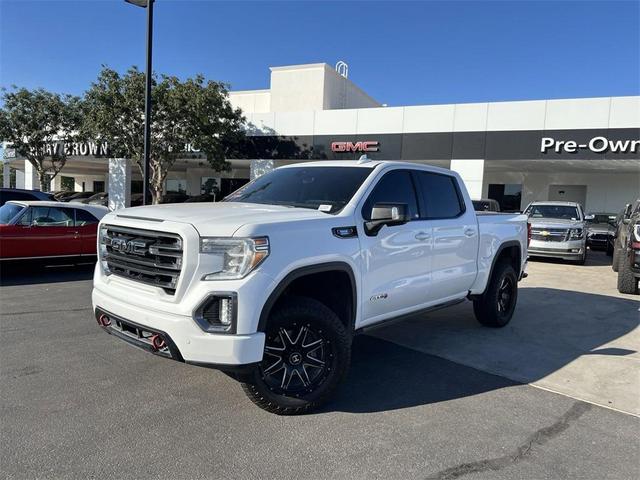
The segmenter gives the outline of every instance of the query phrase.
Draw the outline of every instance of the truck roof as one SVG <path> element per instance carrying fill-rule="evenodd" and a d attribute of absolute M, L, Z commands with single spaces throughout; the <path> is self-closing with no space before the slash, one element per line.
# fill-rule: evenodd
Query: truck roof
<path fill-rule="evenodd" d="M 579 204 L 578 202 L 560 201 L 535 201 L 530 203 L 532 204 L 530 205 L 557 205 L 576 206 L 576 208 Z"/>
<path fill-rule="evenodd" d="M 356 160 L 329 160 L 297 163 L 278 167 L 279 168 L 287 168 L 304 166 L 305 167 L 350 167 L 373 168 L 380 166 L 402 166 L 408 168 L 451 174 L 455 172 L 446 168 L 418 163 L 400 161 L 374 160 L 370 159 L 364 162 Z"/>

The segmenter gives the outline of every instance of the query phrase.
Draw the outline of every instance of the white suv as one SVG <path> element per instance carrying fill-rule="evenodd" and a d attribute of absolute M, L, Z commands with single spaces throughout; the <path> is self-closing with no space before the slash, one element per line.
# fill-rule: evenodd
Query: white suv
<path fill-rule="evenodd" d="M 524 276 L 527 256 L 527 221 L 521 214 L 476 214 L 459 175 L 446 169 L 399 162 L 375 162 L 364 159 L 358 162 L 314 162 L 282 167 L 260 177 L 219 203 L 160 205 L 127 209 L 108 214 L 100 224 L 99 259 L 95 273 L 93 299 L 96 320 L 107 332 L 158 355 L 226 371 L 242 382 L 246 393 L 260 407 L 278 414 L 305 413 L 325 401 L 344 378 L 350 362 L 352 336 L 366 328 L 403 315 L 420 313 L 470 299 L 480 323 L 499 328 L 510 321 L 516 305 L 518 281 Z"/>

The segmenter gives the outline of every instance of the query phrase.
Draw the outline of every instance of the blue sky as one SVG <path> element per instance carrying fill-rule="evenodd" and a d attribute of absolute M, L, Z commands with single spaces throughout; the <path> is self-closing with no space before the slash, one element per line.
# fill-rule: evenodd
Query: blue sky
<path fill-rule="evenodd" d="M 269 87 L 269 66 L 346 60 L 350 66 L 350 78 L 379 101 L 394 105 L 625 95 L 640 94 L 640 2 L 521 1 L 375 2 L 274 2 L 157 0 L 155 10 L 154 71 L 185 77 L 202 72 L 206 77 L 230 83 L 235 90 Z M 47 1 L 0 0 L 0 84 L 47 88 L 54 91 L 81 94 L 94 79 L 103 63 L 122 71 L 134 64 L 144 67 L 145 11 L 119 0 Z"/>

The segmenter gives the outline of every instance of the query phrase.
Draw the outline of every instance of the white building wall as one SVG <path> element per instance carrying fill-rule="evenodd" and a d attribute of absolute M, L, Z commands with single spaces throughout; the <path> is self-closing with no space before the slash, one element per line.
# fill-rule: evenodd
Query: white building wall
<path fill-rule="evenodd" d="M 585 185 L 587 189 L 585 210 L 593 212 L 617 212 L 623 208 L 626 203 L 632 202 L 635 198 L 630 198 L 640 194 L 640 175 L 625 173 L 603 173 L 555 172 L 485 172 L 483 186 L 483 198 L 488 197 L 488 184 L 522 184 L 522 197 L 521 208 L 525 208 L 532 201 L 548 200 L 549 185 Z"/>

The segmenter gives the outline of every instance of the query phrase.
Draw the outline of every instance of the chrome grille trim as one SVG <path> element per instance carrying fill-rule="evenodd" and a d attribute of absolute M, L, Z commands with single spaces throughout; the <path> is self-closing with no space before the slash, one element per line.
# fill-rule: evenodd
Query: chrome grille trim
<path fill-rule="evenodd" d="M 563 242 L 569 240 L 569 233 L 570 229 L 564 228 L 532 228 L 531 233 L 531 239 L 534 240 L 552 242 L 554 241 L 559 242 Z M 548 235 L 543 235 L 542 232 L 544 231 L 548 232 Z"/>
<path fill-rule="evenodd" d="M 102 227 L 106 230 L 101 236 L 101 243 L 105 246 L 102 258 L 106 263 L 110 273 L 115 275 L 146 284 L 162 288 L 169 294 L 175 294 L 176 287 L 182 270 L 183 254 L 183 240 L 181 236 L 173 233 L 117 226 L 107 224 Z M 132 244 L 136 244 L 135 248 L 128 249 Z"/>

